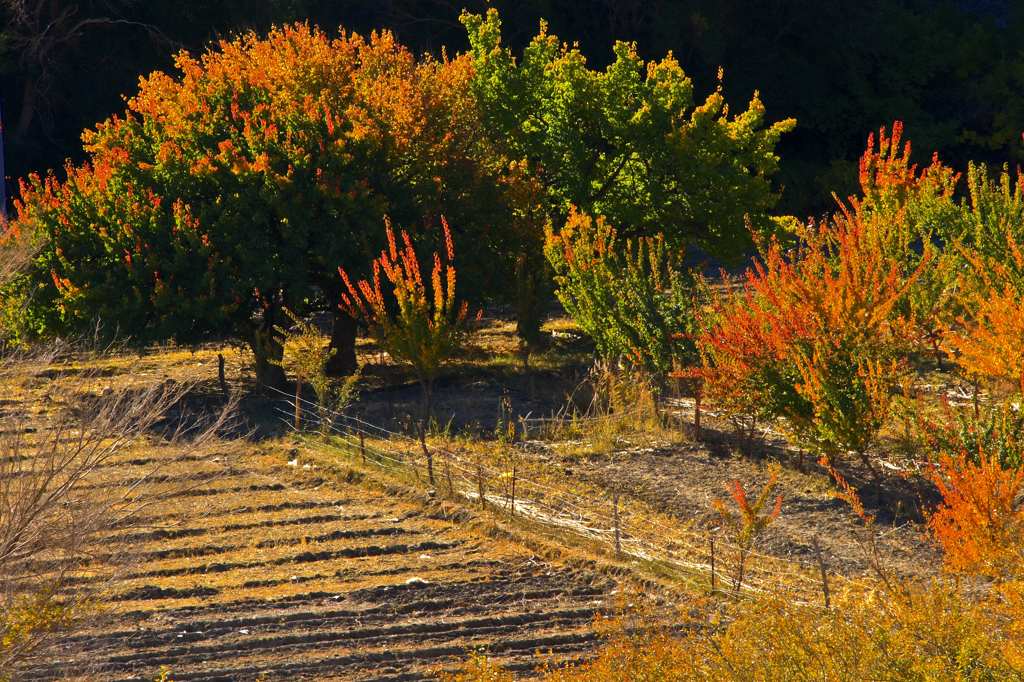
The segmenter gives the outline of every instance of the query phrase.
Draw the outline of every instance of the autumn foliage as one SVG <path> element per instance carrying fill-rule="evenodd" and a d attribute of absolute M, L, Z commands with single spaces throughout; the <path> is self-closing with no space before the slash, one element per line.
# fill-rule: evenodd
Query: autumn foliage
<path fill-rule="evenodd" d="M 732 501 L 732 507 L 720 499 L 713 501 L 713 506 L 722 519 L 739 549 L 734 584 L 737 593 L 742 588 L 747 560 L 756 541 L 779 516 L 782 510 L 783 496 L 775 493 L 778 487 L 778 468 L 773 468 L 769 474 L 769 478 L 758 495 L 752 501 L 742 483 L 735 479 L 728 484 L 727 488 Z"/>
<path fill-rule="evenodd" d="M 899 307 L 927 260 L 912 272 L 888 258 L 880 247 L 879 231 L 885 227 L 881 218 L 846 209 L 827 223 L 807 229 L 804 244 L 789 253 L 777 242 L 769 243 L 762 258 L 748 271 L 740 291 L 718 302 L 700 339 L 704 357 L 704 374 L 709 400 L 728 409 L 771 419 L 783 416 L 799 442 L 831 457 L 851 451 L 864 456 L 880 427 L 907 354 L 916 341 L 912 322 Z"/>
<path fill-rule="evenodd" d="M 971 163 L 962 175 L 933 156 L 927 165 L 916 164 L 900 121 L 869 136 L 858 167 L 859 192 L 836 200 L 835 214 L 777 233 L 797 221 L 769 215 L 778 198 L 770 181 L 779 163 L 774 148 L 796 121 L 770 123 L 756 91 L 745 110 L 731 114 L 720 86 L 700 101 L 675 57 L 646 62 L 632 43 L 615 43 L 607 70 L 591 70 L 579 49 L 562 43 L 543 26 L 518 60 L 503 44 L 498 14 L 462 14 L 470 45 L 466 55 L 417 58 L 388 32 L 331 36 L 302 23 L 221 42 L 203 55 L 178 54 L 175 73 L 144 76 L 124 111 L 83 134 L 86 162 L 22 180 L 14 218 L 0 245 L 0 322 L 17 315 L 20 329 L 0 341 L 82 330 L 98 320 L 139 341 L 242 337 L 255 351 L 258 382 L 284 367 L 296 375 L 295 426 L 300 427 L 303 383 L 314 386 L 323 417 L 328 411 L 327 363 L 336 353 L 305 313 L 325 310 L 360 321 L 393 360 L 410 365 L 424 392 L 419 436 L 433 484 L 433 459 L 425 438 L 434 381 L 465 346 L 473 322 L 456 289 L 479 298 L 517 291 L 523 336 L 536 347 L 547 264 L 553 272 L 556 295 L 604 361 L 609 409 L 637 418 L 619 405 L 658 407 L 653 385 L 670 376 L 696 380 L 698 421 L 703 399 L 724 415 L 779 425 L 801 449 L 810 449 L 869 533 L 876 519 L 842 469 L 844 457 L 858 457 L 877 476 L 873 458 L 900 392 L 921 382 L 923 350 L 975 386 L 973 422 L 953 412 L 944 393 L 938 423 L 918 418 L 928 432 L 912 455 L 942 500 L 925 515 L 949 573 L 989 578 L 997 588 L 974 602 L 949 583 L 892 587 L 838 593 L 833 611 L 764 594 L 736 609 L 726 626 L 614 639 L 589 663 L 545 673 L 550 680 L 729 678 L 776 679 L 816 673 L 825 679 L 1007 679 L 1024 635 L 1024 477 L 1020 399 L 1024 392 L 1024 176 Z M 777 469 L 756 497 L 735 479 L 714 506 L 738 550 L 734 597 L 742 601 L 746 560 L 782 508 Z M 739 281 L 716 297 L 683 264 L 682 245 L 695 245 L 726 260 L 754 244 L 758 255 Z M 16 603 L 0 634 L 17 644 L 33 610 Z M 479 656 L 461 679 L 510 679 Z M 459 272 L 448 216 L 460 233 Z M 982 385 L 989 393 L 985 425 L 979 403 Z M 641 370 L 642 383 L 619 369 Z"/>
<path fill-rule="evenodd" d="M 961 176 L 940 161 L 938 154 L 934 152 L 930 164 L 922 168 L 911 161 L 911 142 L 903 138 L 904 128 L 902 121 L 896 120 L 889 131 L 886 127 L 880 128 L 877 135 L 869 134 L 865 150 L 859 161 L 858 174 L 860 196 L 850 198 L 851 203 L 855 203 L 872 212 L 882 214 L 901 214 L 903 221 L 899 226 L 901 232 L 894 234 L 908 240 L 895 245 L 906 249 L 915 236 L 940 234 L 947 237 L 950 228 L 958 227 L 949 217 L 955 208 L 953 200 L 955 190 Z"/>
<path fill-rule="evenodd" d="M 952 345 L 958 352 L 958 363 L 971 374 L 995 380 L 1018 391 L 1024 392 L 1024 347 L 1021 342 L 1024 337 L 1024 302 L 1019 292 L 1008 287 L 1001 290 L 992 290 L 978 303 L 976 311 L 968 323 L 967 331 L 952 334 Z"/>
<path fill-rule="evenodd" d="M 783 501 L 782 495 L 774 493 L 778 485 L 778 471 L 773 470 L 758 496 L 752 502 L 740 480 L 732 480 L 727 487 L 735 509 L 731 509 L 723 500 L 714 501 L 714 507 L 730 527 L 734 529 L 739 543 L 743 546 L 750 546 L 757 537 L 780 515 Z"/>
<path fill-rule="evenodd" d="M 428 288 L 421 271 L 418 258 L 408 233 L 401 231 L 401 243 L 397 240 L 389 220 L 386 224 L 387 246 L 373 262 L 371 278 L 353 283 L 344 268 L 338 268 L 346 289 L 341 295 L 341 307 L 349 314 L 365 323 L 379 343 L 394 359 L 411 364 L 429 400 L 430 388 L 440 369 L 463 345 L 468 331 L 468 303 L 456 301 L 456 277 L 454 244 L 447 221 L 442 217 L 444 255 L 434 253 Z M 390 289 L 390 297 L 385 292 L 382 282 Z"/>
<path fill-rule="evenodd" d="M 728 622 L 715 626 L 704 619 L 687 621 L 685 612 L 677 617 L 691 626 L 681 630 L 648 621 L 638 628 L 628 620 L 620 620 L 592 659 L 563 667 L 542 668 L 538 679 L 546 682 L 688 682 L 692 680 L 767 680 L 790 679 L 852 680 L 986 680 L 1019 679 L 1021 671 L 1020 646 L 1006 620 L 986 603 L 974 603 L 947 585 L 908 585 L 906 590 L 889 593 L 853 589 L 837 594 L 830 610 L 779 594 L 769 594 L 743 601 L 730 612 Z M 477 655 L 461 674 L 442 678 L 452 682 L 506 682 L 514 677 Z M 720 621 L 714 612 L 706 620 Z"/>
<path fill-rule="evenodd" d="M 968 266 L 965 287 L 965 312 L 948 333 L 949 342 L 956 352 L 959 365 L 972 376 L 981 377 L 1014 390 L 1024 392 L 1024 345 L 1020 342 L 1024 337 L 1024 254 L 1013 229 L 1007 226 L 1004 233 L 1005 247 L 1001 258 L 986 257 L 982 251 L 965 249 L 964 254 Z M 1018 234 L 1024 234 L 1023 224 Z"/>
<path fill-rule="evenodd" d="M 27 286 L 39 329 L 53 333 L 82 328 L 97 318 L 140 340 L 173 338 L 185 342 L 231 333 L 251 341 L 260 368 L 281 354 L 273 332 L 285 306 L 302 314 L 310 308 L 332 309 L 341 289 L 335 273 L 339 265 L 351 268 L 367 261 L 382 241 L 376 227 L 387 213 L 410 228 L 434 224 L 442 212 L 457 219 L 470 247 L 466 270 L 483 291 L 497 292 L 521 250 L 528 223 L 514 211 L 520 174 L 487 143 L 468 82 L 473 70 L 467 58 L 416 59 L 387 32 L 363 36 L 344 32 L 334 39 L 307 24 L 273 29 L 265 38 L 249 33 L 196 57 L 182 52 L 176 57 L 177 77 L 158 72 L 142 79 L 124 114 L 112 118 L 83 135 L 88 160 L 80 166 L 67 165 L 63 180 L 55 174 L 24 180 L 12 230 L 39 238 L 44 245 Z"/>
<path fill-rule="evenodd" d="M 938 469 L 931 476 L 942 497 L 942 502 L 929 518 L 929 527 L 943 550 L 946 567 L 955 572 L 985 575 L 995 577 L 1010 575 L 1024 566 L 1024 507 L 1020 498 L 1024 490 L 1024 468 L 1005 468 L 997 458 L 983 452 L 975 459 L 966 453 L 940 456 Z"/>

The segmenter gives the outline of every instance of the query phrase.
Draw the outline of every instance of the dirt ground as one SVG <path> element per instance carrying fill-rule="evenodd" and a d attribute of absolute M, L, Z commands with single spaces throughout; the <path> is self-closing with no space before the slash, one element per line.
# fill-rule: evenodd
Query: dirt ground
<path fill-rule="evenodd" d="M 879 485 L 858 463 L 844 462 L 839 468 L 857 489 L 869 513 L 875 515 L 875 549 L 870 550 L 864 525 L 834 494 L 835 488 L 828 474 L 808 456 L 802 462 L 795 451 L 779 441 L 760 442 L 751 447 L 738 444 L 730 425 L 705 414 L 701 442 L 695 442 L 689 433 L 693 407 L 680 411 L 678 434 L 633 434 L 598 453 L 567 452 L 556 443 L 532 440 L 523 447 L 525 456 L 543 459 L 546 464 L 607 491 L 633 497 L 697 530 L 721 530 L 721 518 L 712 508 L 713 499 L 728 499 L 727 484 L 736 479 L 755 495 L 768 479 L 767 464 L 773 461 L 781 465 L 779 493 L 784 497 L 782 514 L 755 546 L 758 552 L 807 564 L 816 563 L 815 539 L 830 570 L 855 578 L 873 573 L 869 560 L 873 551 L 884 569 L 906 576 L 928 577 L 939 569 L 942 559 L 926 537 L 921 510 L 934 502 L 934 491 L 920 479 L 889 476 Z M 435 413 L 440 423 L 450 423 L 452 429 L 469 428 L 489 439 L 499 415 L 499 404 L 505 399 L 516 416 L 545 417 L 558 412 L 586 375 L 586 348 L 562 319 L 554 322 L 554 356 L 562 364 L 555 366 L 543 359 L 527 371 L 513 361 L 514 332 L 510 323 L 492 323 L 478 339 L 482 350 L 508 358 L 506 365 L 474 365 L 468 360 L 438 383 Z M 368 420 L 401 429 L 416 412 L 417 387 L 409 384 L 366 391 L 362 407 Z M 389 370 L 370 367 L 370 374 Z"/>
<path fill-rule="evenodd" d="M 569 464 L 576 475 L 610 490 L 615 489 L 644 501 L 670 515 L 691 522 L 694 528 L 711 532 L 722 527 L 721 516 L 711 507 L 714 499 L 728 500 L 727 484 L 738 479 L 748 491 L 759 491 L 769 478 L 763 461 L 739 455 L 721 455 L 701 444 L 677 444 L 661 448 L 641 448 L 608 456 L 577 459 Z M 817 560 L 813 542 L 817 540 L 829 569 L 850 577 L 865 576 L 873 572 L 869 562 L 870 551 L 864 527 L 845 503 L 833 498 L 826 474 L 809 461 L 806 473 L 786 468 L 782 470 L 778 491 L 783 497 L 782 512 L 754 547 L 759 552 L 809 565 Z M 904 576 L 924 576 L 934 573 L 941 564 L 941 557 L 928 542 L 920 523 L 907 517 L 887 518 L 868 499 L 869 510 L 879 514 L 875 530 L 879 537 L 876 547 L 883 566 Z"/>
<path fill-rule="evenodd" d="M 63 643 L 68 653 L 24 674 L 24 679 L 65 679 L 71 671 L 85 671 L 103 680 L 153 680 L 165 666 L 176 680 L 299 679 L 382 680 L 430 679 L 435 671 L 451 668 L 478 646 L 514 669 L 529 670 L 538 664 L 536 651 L 550 651 L 556 659 L 576 658 L 594 645 L 593 618 L 605 603 L 610 581 L 543 562 L 514 545 L 489 541 L 462 530 L 451 520 L 432 517 L 421 507 L 352 485 L 325 484 L 264 462 L 255 474 L 252 459 L 244 461 L 246 472 L 226 471 L 206 485 L 177 494 L 202 499 L 201 512 L 184 512 L 169 526 L 156 519 L 149 537 L 138 548 L 143 561 L 118 579 L 102 624 Z M 177 505 L 173 497 L 160 513 Z"/>
<path fill-rule="evenodd" d="M 87 486 L 95 494 L 119 490 L 150 472 L 145 504 L 127 527 L 113 532 L 71 579 L 72 585 L 104 580 L 104 596 L 87 628 L 62 642 L 46 663 L 25 671 L 18 679 L 155 680 L 165 669 L 173 680 L 327 679 L 383 681 L 433 679 L 438 670 L 453 670 L 474 650 L 481 649 L 511 669 L 529 673 L 549 656 L 556 662 L 586 656 L 595 645 L 594 619 L 616 585 L 605 575 L 543 559 L 513 541 L 487 537 L 426 501 L 411 499 L 359 481 L 338 480 L 297 459 L 281 440 L 256 436 L 216 442 L 186 456 L 172 447 L 140 445 L 107 465 Z M 73 363 L 37 374 L 3 407 L 31 413 L 41 430 L 54 403 L 43 396 L 99 394 L 125 386 L 216 373 L 216 350 L 166 350 Z M 131 556 L 107 557 L 104 547 L 130 548 Z M 230 362 L 227 373 L 237 382 L 244 364 Z M 115 578 L 99 566 L 117 560 Z"/>

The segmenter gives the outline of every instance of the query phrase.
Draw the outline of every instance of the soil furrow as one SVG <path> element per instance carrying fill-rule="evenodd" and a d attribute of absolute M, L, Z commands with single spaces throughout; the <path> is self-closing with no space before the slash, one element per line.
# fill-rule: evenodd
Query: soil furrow
<path fill-rule="evenodd" d="M 410 641 L 435 643 L 511 633 L 528 624 L 534 630 L 553 629 L 557 632 L 589 623 L 597 612 L 593 607 L 549 612 L 482 617 L 463 621 L 452 620 L 327 631 L 308 631 L 263 638 L 245 638 L 235 641 L 208 645 L 172 646 L 147 652 L 137 650 L 127 654 L 110 656 L 102 663 L 102 670 L 112 672 L 134 669 L 139 666 L 177 666 L 205 662 L 215 655 L 228 655 L 257 651 L 261 654 L 276 653 L 286 648 L 290 659 L 298 652 L 309 649 L 323 650 L 324 646 L 335 648 L 386 646 L 397 647 Z"/>
<path fill-rule="evenodd" d="M 342 558 L 353 558 L 399 554 L 455 548 L 460 543 L 427 541 L 413 545 L 399 544 L 384 546 L 375 545 L 338 550 L 314 552 L 311 551 L 265 561 L 211 563 L 168 569 L 157 569 L 137 574 L 138 578 L 153 578 L 200 574 L 219 573 L 247 568 L 316 562 Z M 119 596 L 113 599 L 121 600 Z"/>

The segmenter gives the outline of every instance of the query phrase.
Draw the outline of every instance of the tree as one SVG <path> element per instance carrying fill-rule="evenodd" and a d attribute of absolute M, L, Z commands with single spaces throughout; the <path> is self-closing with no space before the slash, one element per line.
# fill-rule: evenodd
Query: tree
<path fill-rule="evenodd" d="M 692 361 L 696 356 L 691 335 L 695 330 L 694 310 L 697 293 L 693 277 L 682 269 L 681 254 L 668 247 L 663 236 L 622 239 L 603 217 L 592 218 L 573 209 L 561 232 L 547 231 L 545 253 L 555 272 L 556 293 L 566 310 L 586 334 L 592 338 L 602 359 L 615 363 L 624 362 L 662 378 L 679 365 Z"/>
<path fill-rule="evenodd" d="M 304 382 L 309 382 L 317 397 L 317 403 L 322 414 L 327 409 L 327 393 L 329 389 L 329 379 L 326 372 L 327 366 L 336 349 L 329 348 L 326 339 L 315 324 L 303 320 L 286 308 L 284 312 L 294 325 L 290 330 L 280 326 L 276 329 L 283 339 L 283 352 L 280 366 L 295 375 L 294 429 L 301 429 L 302 397 L 302 387 Z"/>
<path fill-rule="evenodd" d="M 756 542 L 779 516 L 782 510 L 783 498 L 781 494 L 775 494 L 771 508 L 767 510 L 767 505 L 778 487 L 779 465 L 769 468 L 769 478 L 754 501 L 750 501 L 747 491 L 738 479 L 734 479 L 726 486 L 736 510 L 729 508 L 725 501 L 717 499 L 712 502 L 713 508 L 719 515 L 728 529 L 738 548 L 737 569 L 734 586 L 737 595 L 742 588 L 747 559 Z"/>
<path fill-rule="evenodd" d="M 928 250 L 915 270 L 909 272 L 885 253 L 879 233 L 888 230 L 885 215 L 846 211 L 804 234 L 806 243 L 789 254 L 774 240 L 747 274 L 743 289 L 717 302 L 699 339 L 709 397 L 727 411 L 773 419 L 783 416 L 797 441 L 829 459 L 852 452 L 870 466 L 867 452 L 888 415 L 892 396 L 910 351 L 920 343 L 918 327 L 899 308 L 916 279 L 931 261 Z"/>
<path fill-rule="evenodd" d="M 987 165 L 970 162 L 967 171 L 967 196 L 962 204 L 965 215 L 964 242 L 974 256 L 979 256 L 989 264 L 1010 261 L 1006 255 L 1018 244 L 1024 241 L 1024 174 L 1019 169 L 1014 177 L 1005 164 L 994 178 Z M 1015 271 L 1006 271 L 1001 275 L 1010 276 L 1016 274 L 1024 282 L 1024 268 L 1017 264 Z M 985 272 L 979 271 L 975 276 L 982 276 Z"/>
<path fill-rule="evenodd" d="M 485 291 L 496 291 L 514 264 L 518 222 L 510 201 L 520 177 L 488 149 L 468 86 L 472 66 L 466 58 L 418 61 L 387 32 L 366 38 L 346 33 L 333 39 L 302 24 L 275 29 L 264 39 L 250 33 L 196 58 L 181 52 L 176 60 L 180 78 L 157 72 L 143 79 L 124 116 L 115 116 L 83 135 L 89 162 L 66 168 L 66 178 L 31 176 L 23 185 L 14 230 L 42 237 L 44 247 L 33 268 L 33 311 L 47 331 L 73 330 L 99 317 L 141 341 L 172 338 L 184 342 L 233 333 L 248 341 L 255 353 L 258 382 L 282 384 L 280 341 L 274 331 L 285 307 L 301 312 L 318 307 L 332 309 L 341 292 L 335 269 L 364 262 L 380 242 L 373 226 L 388 212 L 410 225 L 435 219 L 443 210 L 458 218 L 472 248 L 466 273 Z M 354 369 L 354 324 L 347 324 L 338 353 Z"/>
<path fill-rule="evenodd" d="M 1019 501 L 1024 487 L 1024 467 L 1006 467 L 991 453 L 984 451 L 973 453 L 964 451 L 954 455 L 944 454 L 939 457 L 939 466 L 929 474 L 943 498 L 928 520 L 929 529 L 944 551 L 945 564 L 950 571 L 995 577 L 1011 577 L 1018 573 L 1024 559 L 1024 508 Z"/>
<path fill-rule="evenodd" d="M 502 46 L 501 21 L 493 8 L 483 16 L 464 12 L 461 18 L 467 29 L 475 71 L 471 83 L 489 130 L 511 159 L 524 160 L 545 189 L 545 206 L 553 222 L 561 225 L 573 205 L 589 215 L 603 215 L 627 236 L 663 234 L 671 245 L 696 244 L 721 256 L 738 256 L 750 243 L 744 216 L 761 232 L 772 226 L 767 214 L 776 201 L 769 179 L 779 165 L 774 149 L 782 134 L 794 128 L 794 119 L 766 125 L 764 108 L 756 92 L 746 111 L 731 116 L 720 86 L 700 104 L 695 101 L 693 84 L 671 53 L 660 61 L 644 62 L 633 43 L 616 42 L 613 62 L 602 72 L 590 69 L 578 47 L 568 47 L 547 32 L 545 23 L 517 61 L 509 48 Z"/>
<path fill-rule="evenodd" d="M 1017 242 L 1012 230 L 1008 229 L 1003 238 L 1007 248 L 999 259 L 986 257 L 980 252 L 968 249 L 964 252 L 969 268 L 965 275 L 967 281 L 964 299 L 967 312 L 958 320 L 958 324 L 948 330 L 947 337 L 957 356 L 957 363 L 972 376 L 985 378 L 1024 394 L 1024 350 L 1020 344 L 1024 334 L 1024 249 Z"/>
<path fill-rule="evenodd" d="M 947 325 L 946 338 L 956 354 L 957 363 L 975 379 L 985 379 L 1024 393 L 1024 357 L 1020 340 L 1024 331 L 1024 174 L 1018 173 L 1014 180 L 1005 166 L 996 178 L 991 177 L 985 164 L 968 165 L 967 179 L 968 195 L 963 204 L 966 228 L 958 253 L 964 266 L 960 276 L 961 301 L 960 316 Z"/>
<path fill-rule="evenodd" d="M 81 159 L 75 147 L 82 128 L 120 108 L 120 93 L 133 86 L 137 74 L 168 68 L 167 43 L 198 52 L 212 40 L 250 30 L 264 32 L 274 24 L 305 20 L 330 29 L 339 25 L 364 32 L 387 26 L 415 52 L 439 53 L 442 45 L 461 48 L 466 34 L 458 19 L 461 8 L 483 13 L 489 5 L 499 8 L 508 44 L 518 50 L 535 32 L 539 16 L 548 19 L 554 33 L 571 42 L 578 40 L 589 63 L 600 68 L 614 59 L 613 40 L 636 40 L 642 55 L 660 55 L 672 49 L 695 84 L 713 83 L 719 65 L 729 74 L 729 92 L 745 95 L 758 88 L 771 111 L 780 107 L 800 121 L 800 128 L 781 140 L 779 182 L 783 187 L 780 209 L 804 217 L 829 209 L 829 191 L 840 189 L 841 196 L 854 190 L 862 133 L 898 115 L 914 122 L 917 138 L 931 149 L 941 144 L 947 156 L 962 165 L 968 158 L 1020 162 L 1024 157 L 1019 121 L 1024 120 L 1020 90 L 1022 56 L 1017 48 L 1024 14 L 1019 4 L 1008 0 L 864 0 L 853 5 L 842 0 L 821 0 L 811 5 L 799 0 L 775 0 L 754 4 L 740 0 L 594 0 L 584 11 L 568 0 L 386 0 L 377 3 L 327 2 L 320 0 L 206 1 L 27 0 L 27 4 L 60 11 L 77 8 L 77 18 L 110 17 L 137 23 L 94 25 L 53 53 L 51 76 L 29 133 L 10 148 L 12 176 L 22 178 L 29 170 L 58 166 L 67 155 Z M 21 66 L 21 46 L 0 41 L 0 66 L 4 79 L 5 107 L 12 125 L 20 111 L 26 83 L 37 79 L 38 70 Z M 0 1 L 0 33 L 17 39 L 24 35 L 4 9 L 23 0 Z"/>
<path fill-rule="evenodd" d="M 953 198 L 961 176 L 940 161 L 937 153 L 933 154 L 930 164 L 922 168 L 911 161 L 911 142 L 903 139 L 903 123 L 898 120 L 891 125 L 891 135 L 883 126 L 877 134 L 868 135 L 866 148 L 859 161 L 860 195 L 848 197 L 849 206 L 866 220 L 872 221 L 874 237 L 883 256 L 908 274 L 920 270 L 898 306 L 899 312 L 918 326 L 930 345 L 940 366 L 943 356 L 941 341 L 943 328 L 954 320 L 959 306 L 957 279 L 963 261 L 954 245 L 963 240 L 966 228 L 965 211 Z M 929 268 L 919 269 L 924 257 L 930 258 Z M 840 211 L 847 210 L 843 202 L 834 195 Z"/>
<path fill-rule="evenodd" d="M 403 229 L 399 246 L 389 220 L 385 223 L 388 246 L 373 262 L 371 280 L 360 280 L 354 285 L 343 267 L 338 269 L 346 290 L 341 296 L 341 305 L 350 315 L 365 322 L 380 345 L 392 358 L 411 365 L 422 389 L 420 439 L 427 461 L 430 483 L 434 482 L 432 457 L 425 443 L 426 426 L 430 415 L 433 383 L 443 365 L 463 347 L 468 331 L 467 302 L 458 303 L 455 296 L 456 278 L 454 245 L 447 221 L 442 217 L 444 241 L 444 259 L 434 252 L 429 293 L 421 271 L 418 258 L 408 234 Z M 391 296 L 386 298 L 381 286 L 382 272 L 391 288 Z"/>

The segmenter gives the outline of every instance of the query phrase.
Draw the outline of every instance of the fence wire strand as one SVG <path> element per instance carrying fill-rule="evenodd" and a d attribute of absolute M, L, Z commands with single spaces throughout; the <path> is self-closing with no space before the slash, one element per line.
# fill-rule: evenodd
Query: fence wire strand
<path fill-rule="evenodd" d="M 478 504 L 480 487 L 485 488 L 484 503 L 543 524 L 570 531 L 584 538 L 600 542 L 606 550 L 614 551 L 615 518 L 611 510 L 602 510 L 606 505 L 584 506 L 578 493 L 535 481 L 518 473 L 514 477 L 516 490 L 515 497 L 494 485 L 495 480 L 505 480 L 506 472 L 447 448 L 428 445 L 434 460 L 435 488 L 451 485 L 449 493 Z M 691 574 L 695 572 L 707 575 L 709 585 L 712 569 L 706 551 L 711 535 L 669 525 L 645 513 L 637 524 L 630 518 L 634 512 L 628 508 L 619 508 L 618 523 L 621 553 L 624 557 L 666 564 L 684 570 L 680 580 L 694 588 L 702 586 Z M 410 468 L 421 482 L 427 475 L 427 463 L 418 461 L 422 456 L 420 440 L 338 410 L 325 409 L 316 403 L 299 397 L 300 404 L 308 407 L 306 419 L 324 433 L 336 438 L 355 455 L 365 452 L 367 460 Z M 716 563 L 726 566 L 742 552 L 751 563 L 746 566 L 740 597 L 747 597 L 783 586 L 784 579 L 790 580 L 789 590 L 798 585 L 803 593 L 820 592 L 821 580 L 815 567 L 744 548 L 716 537 L 715 548 L 722 553 Z M 293 428 L 295 395 L 271 388 L 285 398 L 293 409 L 278 408 L 281 420 Z M 407 450 L 403 451 L 367 442 L 367 440 L 405 443 Z M 830 576 L 850 586 L 870 586 L 863 579 Z M 720 570 L 719 580 L 726 585 L 735 578 Z M 757 566 L 753 559 L 768 565 Z"/>

